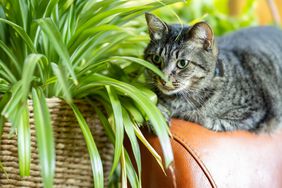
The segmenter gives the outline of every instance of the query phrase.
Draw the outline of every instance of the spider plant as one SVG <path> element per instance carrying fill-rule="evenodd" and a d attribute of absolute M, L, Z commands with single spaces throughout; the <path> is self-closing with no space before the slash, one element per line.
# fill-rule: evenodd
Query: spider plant
<path fill-rule="evenodd" d="M 0 0 L 0 105 L 0 133 L 5 121 L 10 121 L 13 131 L 17 136 L 19 145 L 18 153 L 20 176 L 30 176 L 30 131 L 28 101 L 32 101 L 34 112 L 37 144 L 44 187 L 52 187 L 56 163 L 55 156 L 54 141 L 50 117 L 45 98 L 57 97 L 67 102 L 73 110 L 85 139 L 90 156 L 95 187 L 103 187 L 103 174 L 102 163 L 93 138 L 85 119 L 74 102 L 77 99 L 85 99 L 94 104 L 93 100 L 100 102 L 105 109 L 93 105 L 108 135 L 114 146 L 114 156 L 112 174 L 120 163 L 122 186 L 126 185 L 127 178 L 133 187 L 140 187 L 140 175 L 141 169 L 139 148 L 137 138 L 146 145 L 161 165 L 161 160 L 147 142 L 140 131 L 139 127 L 145 120 L 149 120 L 160 140 L 164 154 L 166 168 L 173 159 L 166 123 L 156 106 L 156 96 L 148 88 L 139 85 L 144 80 L 143 75 L 144 67 L 163 77 L 162 73 L 155 67 L 147 62 L 138 58 L 145 38 L 139 33 L 144 30 L 134 19 L 148 11 L 176 2 L 172 0 L 154 1 L 153 0 L 142 3 L 136 1 L 110 0 L 97 1 L 75 0 Z M 126 133 L 131 142 L 138 170 L 136 172 L 123 145 L 123 140 Z"/>

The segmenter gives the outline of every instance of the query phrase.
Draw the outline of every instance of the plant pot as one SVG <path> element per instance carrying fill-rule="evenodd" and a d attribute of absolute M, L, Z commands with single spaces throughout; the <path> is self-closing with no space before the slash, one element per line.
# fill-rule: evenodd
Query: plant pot
<path fill-rule="evenodd" d="M 90 160 L 85 140 L 72 110 L 68 104 L 57 98 L 46 99 L 51 116 L 54 135 L 56 154 L 56 166 L 54 183 L 54 187 L 93 187 L 93 180 Z M 10 133 L 11 128 L 11 124 L 7 122 L 5 123 L 1 139 L 0 150 L 0 160 L 3 166 L 4 171 L 0 172 L 0 188 L 11 187 L 43 187 L 39 163 L 34 123 L 32 102 L 29 103 L 30 118 L 31 140 L 31 156 L 30 177 L 21 177 L 19 174 L 17 142 L 17 135 Z M 111 168 L 113 155 L 113 147 L 106 136 L 103 128 L 92 106 L 84 101 L 78 101 L 76 104 L 86 120 L 89 126 L 103 162 L 105 182 L 105 186 L 107 186 L 109 173 Z"/>

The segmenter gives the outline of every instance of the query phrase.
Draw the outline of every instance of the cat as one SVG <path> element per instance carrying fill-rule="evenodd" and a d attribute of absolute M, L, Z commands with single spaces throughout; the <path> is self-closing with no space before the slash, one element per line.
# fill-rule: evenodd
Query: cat
<path fill-rule="evenodd" d="M 158 107 L 168 121 L 172 118 L 179 118 L 197 123 L 211 130 L 218 131 L 225 131 L 244 130 L 252 132 L 271 132 L 277 129 L 280 125 L 282 114 L 282 31 L 278 28 L 271 26 L 252 27 L 243 29 L 215 39 L 215 37 L 211 28 L 206 22 L 200 22 L 190 26 L 175 24 L 167 24 L 154 15 L 149 13 L 145 15 L 150 37 L 150 42 L 144 52 L 144 59 L 154 64 L 163 72 L 168 81 L 163 80 L 158 76 L 149 71 L 148 74 L 148 81 L 152 83 L 159 98 Z"/>

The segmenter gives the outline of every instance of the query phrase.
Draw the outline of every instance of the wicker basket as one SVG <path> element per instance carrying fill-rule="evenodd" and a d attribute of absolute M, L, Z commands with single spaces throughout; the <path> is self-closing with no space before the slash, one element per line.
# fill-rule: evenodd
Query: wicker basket
<path fill-rule="evenodd" d="M 54 187 L 93 187 L 93 182 L 91 166 L 87 148 L 84 138 L 71 108 L 64 102 L 56 98 L 47 99 L 47 101 L 51 116 L 55 140 L 56 154 L 56 170 L 55 174 Z M 4 172 L 0 172 L 0 188 L 17 187 L 26 187 L 30 188 L 37 187 L 43 187 L 42 183 L 42 179 L 40 175 L 40 171 L 36 141 L 32 104 L 30 104 L 31 141 L 31 169 L 29 177 L 19 177 L 17 144 L 17 137 L 14 135 L 10 135 L 10 123 L 5 123 L 0 146 L 0 160 L 4 168 Z M 105 187 L 107 186 L 108 180 L 107 180 L 112 163 L 113 147 L 107 138 L 100 123 L 91 106 L 83 101 L 77 102 L 77 104 L 81 112 L 89 125 L 103 162 L 105 181 Z"/>

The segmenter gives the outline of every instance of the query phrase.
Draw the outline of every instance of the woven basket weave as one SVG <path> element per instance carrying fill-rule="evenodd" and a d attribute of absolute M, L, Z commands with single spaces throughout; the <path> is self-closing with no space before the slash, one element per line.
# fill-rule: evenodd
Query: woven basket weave
<path fill-rule="evenodd" d="M 50 112 L 55 140 L 56 154 L 56 167 L 54 183 L 54 187 L 93 187 L 93 182 L 91 165 L 85 140 L 74 115 L 71 108 L 64 102 L 56 98 L 46 99 Z M 0 150 L 0 160 L 4 168 L 4 172 L 0 172 L 0 188 L 25 187 L 32 188 L 39 187 L 43 187 L 39 164 L 38 154 L 36 144 L 36 140 L 34 122 L 32 104 L 30 103 L 31 145 L 31 169 L 29 177 L 20 177 L 19 174 L 18 160 L 17 141 L 17 135 L 10 135 L 10 123 L 5 123 L 1 139 Z M 108 183 L 108 177 L 112 163 L 113 147 L 107 138 L 100 123 L 91 106 L 81 100 L 77 105 L 87 122 L 90 128 L 101 157 L 103 162 L 105 181 L 105 188 Z"/>

